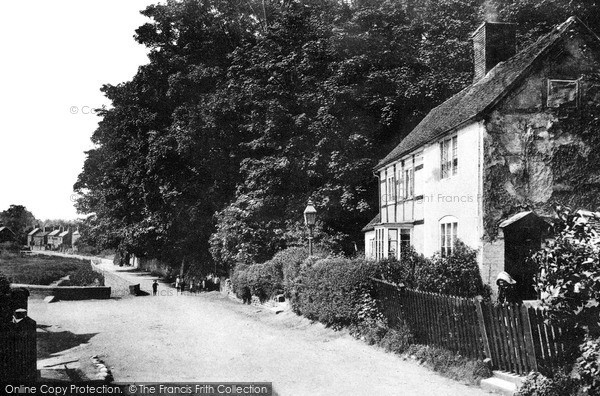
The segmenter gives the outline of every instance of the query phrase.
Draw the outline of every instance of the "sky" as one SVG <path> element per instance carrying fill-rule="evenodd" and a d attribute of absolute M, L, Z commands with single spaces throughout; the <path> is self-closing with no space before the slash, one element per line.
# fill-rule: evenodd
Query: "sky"
<path fill-rule="evenodd" d="M 73 206 L 73 186 L 82 168 L 86 151 L 93 147 L 90 138 L 100 118 L 93 114 L 93 109 L 110 103 L 99 90 L 104 83 L 117 84 L 131 79 L 140 65 L 148 63 L 147 49 L 134 41 L 135 29 L 149 20 L 138 12 L 159 0 L 55 0 L 3 1 L 0 17 L 0 42 L 2 50 L 0 65 L 0 211 L 7 209 L 11 204 L 24 205 L 37 219 L 73 219 L 80 217 Z"/>

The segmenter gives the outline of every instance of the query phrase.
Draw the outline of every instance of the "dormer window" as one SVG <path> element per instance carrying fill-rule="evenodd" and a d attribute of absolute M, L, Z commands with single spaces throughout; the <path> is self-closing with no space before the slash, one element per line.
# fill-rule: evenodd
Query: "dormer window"
<path fill-rule="evenodd" d="M 456 175 L 458 170 L 458 153 L 457 136 L 443 140 L 440 144 L 441 161 L 440 166 L 441 171 L 440 176 L 441 179 L 447 178 L 453 175 Z"/>
<path fill-rule="evenodd" d="M 548 79 L 547 103 L 547 107 L 551 108 L 568 107 L 577 107 L 578 92 L 579 85 L 577 80 L 568 80 Z"/>

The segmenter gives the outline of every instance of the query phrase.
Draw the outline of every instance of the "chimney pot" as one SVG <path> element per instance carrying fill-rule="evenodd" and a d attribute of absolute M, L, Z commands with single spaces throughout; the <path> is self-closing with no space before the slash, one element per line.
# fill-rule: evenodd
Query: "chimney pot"
<path fill-rule="evenodd" d="M 494 67 L 499 63 L 505 61 L 516 54 L 516 24 L 499 22 L 484 22 L 472 35 L 474 47 L 474 83 L 482 78 Z"/>

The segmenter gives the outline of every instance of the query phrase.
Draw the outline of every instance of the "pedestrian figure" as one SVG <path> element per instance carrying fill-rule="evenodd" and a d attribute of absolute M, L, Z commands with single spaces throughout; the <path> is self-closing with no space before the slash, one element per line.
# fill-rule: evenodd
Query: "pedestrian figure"
<path fill-rule="evenodd" d="M 190 279 L 189 288 L 190 293 L 194 293 L 195 291 L 195 284 L 194 280 L 195 278 L 193 277 Z"/>
<path fill-rule="evenodd" d="M 215 290 L 218 291 L 220 291 L 220 278 L 217 276 L 215 276 L 214 279 Z"/>
<path fill-rule="evenodd" d="M 203 278 L 201 286 L 203 292 L 204 291 L 206 290 L 206 280 L 204 279 Z"/>
<path fill-rule="evenodd" d="M 521 304 L 522 301 L 518 294 L 516 287 L 517 283 L 507 272 L 503 271 L 498 274 L 496 282 L 498 287 L 498 303 L 503 304 L 505 303 L 510 304 Z"/>
<path fill-rule="evenodd" d="M 182 278 L 180 283 L 181 291 L 182 295 L 184 293 L 186 284 L 185 282 L 185 278 Z"/>
<path fill-rule="evenodd" d="M 181 280 L 179 276 L 177 276 L 175 282 L 175 286 L 178 294 L 180 292 L 181 286 Z"/>
<path fill-rule="evenodd" d="M 157 279 L 156 281 L 155 279 L 152 285 L 152 289 L 154 297 L 155 296 L 157 295 L 158 283 Z"/>

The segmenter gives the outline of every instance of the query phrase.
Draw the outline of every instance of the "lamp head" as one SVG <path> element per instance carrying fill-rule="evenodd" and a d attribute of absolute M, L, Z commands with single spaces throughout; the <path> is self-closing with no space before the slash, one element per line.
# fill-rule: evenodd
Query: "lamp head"
<path fill-rule="evenodd" d="M 315 208 L 312 200 L 309 200 L 307 206 L 304 211 L 304 216 L 305 224 L 310 227 L 314 226 L 316 222 L 316 216 L 317 212 Z"/>

